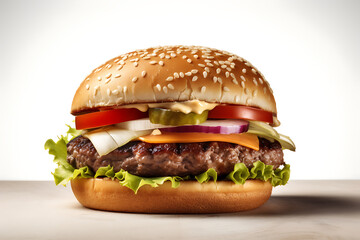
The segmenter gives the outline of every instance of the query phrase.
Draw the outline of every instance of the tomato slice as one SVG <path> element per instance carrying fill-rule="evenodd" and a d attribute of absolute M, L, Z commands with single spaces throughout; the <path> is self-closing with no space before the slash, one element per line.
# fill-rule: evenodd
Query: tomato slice
<path fill-rule="evenodd" d="M 108 125 L 116 124 L 122 122 L 128 121 L 135 120 L 148 117 L 148 112 L 142 112 L 137 109 L 133 108 L 124 108 L 122 109 L 116 109 L 96 112 L 75 116 L 75 125 L 77 130 L 86 129 L 100 127 Z"/>
<path fill-rule="evenodd" d="M 213 110 L 209 111 L 208 115 L 208 119 L 241 119 L 250 120 L 261 121 L 266 122 L 272 124 L 273 122 L 273 113 L 260 109 L 252 107 L 245 106 L 231 105 L 217 105 Z"/>

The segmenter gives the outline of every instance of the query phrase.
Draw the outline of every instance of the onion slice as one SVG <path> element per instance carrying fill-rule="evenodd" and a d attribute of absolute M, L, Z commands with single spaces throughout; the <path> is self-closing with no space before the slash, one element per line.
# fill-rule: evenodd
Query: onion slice
<path fill-rule="evenodd" d="M 169 125 L 155 124 L 151 123 L 148 118 L 144 119 L 135 120 L 121 123 L 114 125 L 118 128 L 134 131 L 148 130 L 155 129 L 159 129 L 165 132 L 200 132 L 209 133 L 226 134 L 239 133 L 246 132 L 249 127 L 249 122 L 245 120 L 208 120 L 198 125 L 186 125 L 173 127 L 169 127 Z"/>
<path fill-rule="evenodd" d="M 210 120 L 198 125 L 186 125 L 175 127 L 171 127 L 161 128 L 160 131 L 165 132 L 200 132 L 204 133 L 225 134 L 231 134 L 242 133 L 247 131 L 249 126 L 249 122 L 244 120 Z"/>

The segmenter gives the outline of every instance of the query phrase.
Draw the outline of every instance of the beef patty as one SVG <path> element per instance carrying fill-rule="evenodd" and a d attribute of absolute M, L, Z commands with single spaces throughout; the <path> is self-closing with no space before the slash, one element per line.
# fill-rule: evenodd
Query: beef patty
<path fill-rule="evenodd" d="M 271 142 L 263 138 L 259 138 L 260 150 L 258 151 L 239 145 L 225 142 L 179 143 L 153 144 L 137 141 L 131 142 L 123 146 L 118 148 L 106 155 L 100 157 L 90 140 L 82 136 L 78 136 L 67 144 L 67 159 L 70 164 L 76 168 L 87 166 L 96 173 L 98 168 L 107 166 L 109 165 L 113 167 L 115 172 L 119 171 L 123 169 L 134 175 L 145 177 L 176 176 L 198 175 L 206 171 L 210 168 L 214 168 L 219 176 L 223 176 L 234 170 L 235 163 L 243 163 L 249 168 L 253 166 L 253 163 L 259 160 L 268 165 L 273 165 L 275 169 L 284 163 L 281 145 L 277 142 Z"/>

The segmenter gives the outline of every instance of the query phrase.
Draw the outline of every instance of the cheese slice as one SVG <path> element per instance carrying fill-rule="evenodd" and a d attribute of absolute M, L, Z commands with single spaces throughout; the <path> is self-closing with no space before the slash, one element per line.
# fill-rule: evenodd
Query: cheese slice
<path fill-rule="evenodd" d="M 257 136 L 253 134 L 248 133 L 234 134 L 223 134 L 201 133 L 193 133 L 187 132 L 185 133 L 163 133 L 160 135 L 147 135 L 138 137 L 137 139 L 148 143 L 187 143 L 200 142 L 217 141 L 233 143 L 241 145 L 259 151 L 259 141 Z"/>
<path fill-rule="evenodd" d="M 88 138 L 89 138 L 92 143 L 100 156 L 106 155 L 117 148 L 124 145 L 130 141 L 139 137 L 140 136 L 149 134 L 152 132 L 151 130 L 133 131 L 121 129 L 111 126 L 91 131 L 83 135 Z"/>

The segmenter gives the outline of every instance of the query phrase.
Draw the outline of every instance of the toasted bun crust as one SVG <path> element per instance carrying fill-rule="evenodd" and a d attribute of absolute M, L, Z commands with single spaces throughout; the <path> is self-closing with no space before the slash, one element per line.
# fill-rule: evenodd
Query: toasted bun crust
<path fill-rule="evenodd" d="M 269 199 L 272 191 L 272 185 L 268 182 L 257 180 L 247 180 L 244 185 L 238 185 L 228 181 L 211 182 L 200 184 L 194 181 L 190 181 L 182 182 L 178 188 L 172 188 L 170 182 L 165 183 L 156 188 L 148 186 L 142 186 L 136 194 L 129 188 L 121 186 L 117 180 L 105 179 L 95 179 L 76 179 L 71 181 L 72 190 L 80 203 L 84 206 L 89 208 L 110 211 L 148 213 L 216 213 L 235 212 L 249 210 L 259 207 Z"/>
<path fill-rule="evenodd" d="M 122 55 L 109 61 L 97 68 L 82 82 L 75 95 L 72 104 L 71 113 L 75 115 L 107 108 L 117 108 L 127 104 L 184 101 L 196 99 L 208 102 L 254 106 L 277 114 L 275 100 L 270 87 L 262 74 L 252 65 L 241 57 L 227 52 L 204 47 L 190 46 L 164 46 L 139 50 Z"/>

